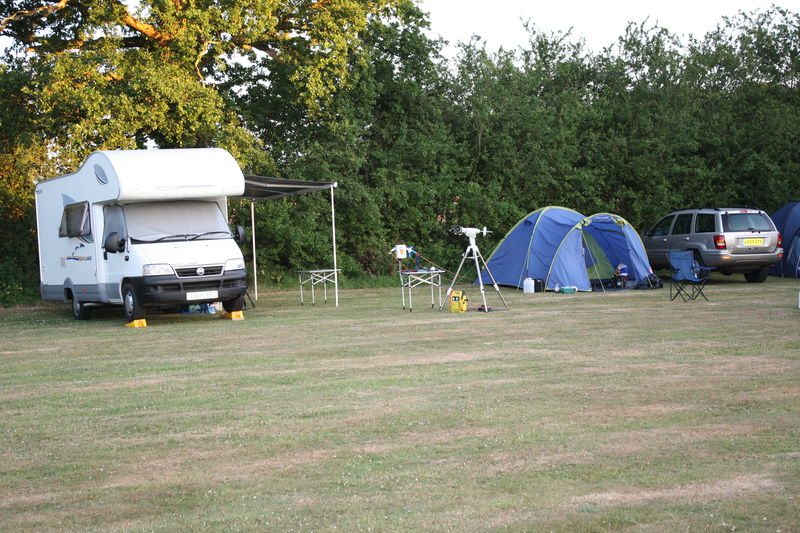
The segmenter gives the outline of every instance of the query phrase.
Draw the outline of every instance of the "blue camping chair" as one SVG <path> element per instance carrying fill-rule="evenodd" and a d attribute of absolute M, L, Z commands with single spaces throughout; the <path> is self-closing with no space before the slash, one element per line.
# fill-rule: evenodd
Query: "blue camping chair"
<path fill-rule="evenodd" d="M 680 295 L 684 302 L 695 300 L 698 296 L 702 296 L 707 302 L 708 300 L 703 291 L 708 278 L 708 273 L 715 268 L 698 265 L 694 258 L 693 251 L 670 251 L 668 254 L 672 274 L 670 284 L 670 301 L 672 301 Z"/>

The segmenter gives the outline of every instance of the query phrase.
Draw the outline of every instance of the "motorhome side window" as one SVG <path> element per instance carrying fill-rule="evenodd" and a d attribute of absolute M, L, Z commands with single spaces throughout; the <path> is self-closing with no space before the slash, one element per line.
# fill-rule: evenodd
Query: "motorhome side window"
<path fill-rule="evenodd" d="M 82 202 L 65 206 L 62 216 L 61 223 L 59 229 L 59 237 L 74 237 L 87 236 L 91 234 L 91 230 L 89 210 L 89 202 Z"/>
<path fill-rule="evenodd" d="M 127 240 L 127 234 L 124 213 L 122 206 L 114 205 L 109 205 L 104 207 L 104 221 L 103 242 L 105 242 L 110 234 L 116 232 L 120 240 Z"/>

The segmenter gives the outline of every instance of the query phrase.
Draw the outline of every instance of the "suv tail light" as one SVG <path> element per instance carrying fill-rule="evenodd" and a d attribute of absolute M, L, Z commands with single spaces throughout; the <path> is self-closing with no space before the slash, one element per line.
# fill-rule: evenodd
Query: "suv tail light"
<path fill-rule="evenodd" d="M 777 239 L 777 247 L 782 247 L 782 236 L 779 232 L 778 234 Z"/>
<path fill-rule="evenodd" d="M 714 239 L 715 248 L 718 249 L 726 249 L 727 247 L 724 235 L 716 235 L 712 238 Z"/>

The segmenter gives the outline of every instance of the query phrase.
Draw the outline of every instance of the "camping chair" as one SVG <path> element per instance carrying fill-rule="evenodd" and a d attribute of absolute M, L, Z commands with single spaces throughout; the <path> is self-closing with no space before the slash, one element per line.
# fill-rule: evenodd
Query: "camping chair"
<path fill-rule="evenodd" d="M 714 268 L 699 265 L 695 262 L 693 252 L 691 251 L 670 251 L 668 254 L 672 274 L 670 284 L 670 301 L 672 301 L 680 295 L 684 302 L 695 300 L 698 296 L 702 296 L 707 302 L 708 300 L 703 291 L 708 278 L 707 273 Z M 691 291 L 686 291 L 688 286 Z"/>

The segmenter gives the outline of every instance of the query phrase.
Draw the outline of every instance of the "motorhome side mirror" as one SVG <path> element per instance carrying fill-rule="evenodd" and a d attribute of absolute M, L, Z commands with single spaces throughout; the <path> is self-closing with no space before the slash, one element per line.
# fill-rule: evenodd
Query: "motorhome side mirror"
<path fill-rule="evenodd" d="M 240 225 L 236 225 L 235 228 L 234 239 L 237 244 L 241 245 L 245 243 L 247 239 L 245 229 Z"/>
<path fill-rule="evenodd" d="M 116 232 L 111 232 L 107 237 L 104 243 L 104 250 L 110 253 L 116 253 L 124 251 L 125 245 L 125 241 L 118 236 L 120 235 Z"/>

